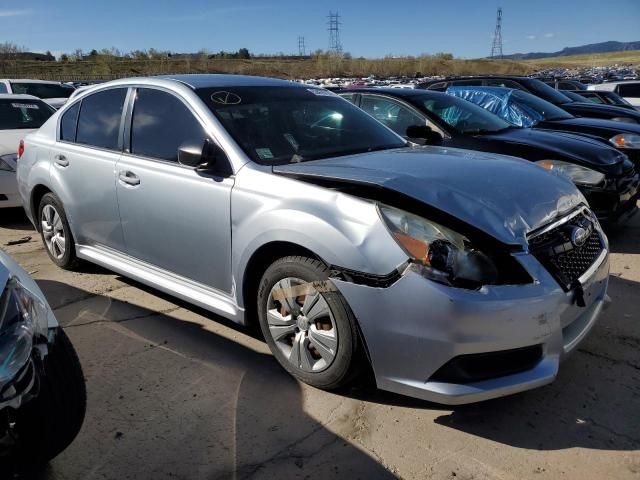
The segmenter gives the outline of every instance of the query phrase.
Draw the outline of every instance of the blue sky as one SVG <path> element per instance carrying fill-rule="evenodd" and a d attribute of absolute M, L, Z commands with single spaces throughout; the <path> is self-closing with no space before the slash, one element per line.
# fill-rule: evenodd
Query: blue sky
<path fill-rule="evenodd" d="M 36 51 L 68 52 L 80 48 L 85 50 L 115 47 L 123 51 L 154 48 L 178 52 L 232 50 L 244 47 L 255 53 L 297 52 L 297 36 L 304 36 L 308 49 L 328 48 L 327 17 L 329 10 L 339 10 L 342 23 L 341 37 L 344 48 L 355 56 L 378 57 L 388 54 L 398 55 L 449 52 L 459 57 L 471 58 L 489 55 L 497 5 L 502 5 L 504 53 L 559 50 L 564 47 L 611 40 L 640 41 L 640 0 L 519 0 L 350 0 L 332 0 L 307 2 L 303 0 L 208 0 L 112 0 L 100 2 L 65 0 L 24 1 L 0 4 L 0 41 L 9 41 Z"/>

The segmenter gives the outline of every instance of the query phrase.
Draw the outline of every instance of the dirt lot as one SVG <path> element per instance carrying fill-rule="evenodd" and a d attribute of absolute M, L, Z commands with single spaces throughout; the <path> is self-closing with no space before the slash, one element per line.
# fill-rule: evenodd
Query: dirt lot
<path fill-rule="evenodd" d="M 453 409 L 371 390 L 336 396 L 296 383 L 278 366 L 263 343 L 221 319 L 97 267 L 88 266 L 80 273 L 63 272 L 49 261 L 36 234 L 20 211 L 0 211 L 0 244 L 36 278 L 77 349 L 85 370 L 89 400 L 86 422 L 76 442 L 54 461 L 42 478 L 54 480 L 77 479 L 353 478 L 558 479 L 640 479 L 640 215 L 626 229 L 611 233 L 612 274 L 609 292 L 613 303 L 580 349 L 563 364 L 559 377 L 552 385 L 508 398 Z M 30 236 L 31 241 L 7 247 L 7 242 Z"/>

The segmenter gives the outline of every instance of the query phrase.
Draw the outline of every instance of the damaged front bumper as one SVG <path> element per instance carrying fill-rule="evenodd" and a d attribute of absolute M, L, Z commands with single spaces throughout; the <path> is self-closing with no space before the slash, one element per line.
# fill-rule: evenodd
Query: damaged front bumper
<path fill-rule="evenodd" d="M 548 272 L 531 254 L 521 254 L 516 257 L 535 280 L 530 285 L 484 286 L 479 290 L 468 290 L 446 286 L 426 279 L 416 269 L 408 268 L 394 284 L 383 288 L 334 279 L 335 285 L 347 300 L 359 321 L 379 388 L 443 404 L 463 404 L 504 396 L 550 383 L 556 377 L 561 359 L 577 347 L 593 326 L 608 298 L 606 294 L 609 270 L 609 257 L 605 254 L 581 287 L 587 307 L 579 307 L 575 300 L 575 292 L 565 292 Z"/>

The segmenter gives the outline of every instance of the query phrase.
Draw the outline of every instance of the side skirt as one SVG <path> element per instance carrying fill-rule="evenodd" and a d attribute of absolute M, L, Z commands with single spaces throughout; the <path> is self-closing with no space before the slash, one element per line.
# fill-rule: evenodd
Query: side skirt
<path fill-rule="evenodd" d="M 76 245 L 76 253 L 78 257 L 106 268 L 200 307 L 240 324 L 245 324 L 244 310 L 237 305 L 234 298 L 224 293 L 180 276 L 176 275 L 113 250 L 102 246 L 94 246 Z"/>

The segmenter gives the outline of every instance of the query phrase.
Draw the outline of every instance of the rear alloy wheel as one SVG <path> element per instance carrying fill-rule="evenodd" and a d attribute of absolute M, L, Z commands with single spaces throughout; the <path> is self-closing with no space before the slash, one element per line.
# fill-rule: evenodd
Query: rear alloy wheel
<path fill-rule="evenodd" d="M 38 210 L 39 214 L 40 228 L 43 243 L 48 254 L 52 261 L 61 268 L 68 269 L 73 269 L 79 262 L 75 253 L 75 245 L 67 219 L 65 212 L 59 199 L 53 193 L 48 193 L 42 197 Z"/>
<path fill-rule="evenodd" d="M 354 316 L 346 301 L 328 279 L 329 269 L 317 260 L 305 257 L 285 257 L 273 263 L 264 274 L 258 293 L 258 311 L 262 332 L 272 352 L 280 364 L 291 374 L 305 383 L 324 389 L 336 389 L 351 383 L 358 374 L 361 366 L 362 350 Z"/>

